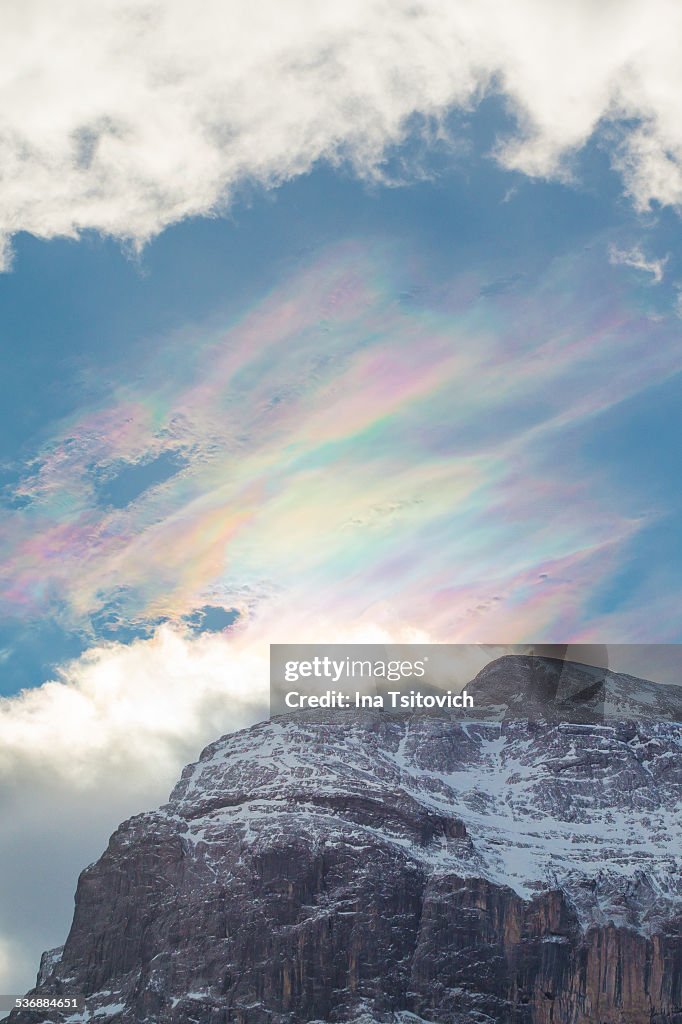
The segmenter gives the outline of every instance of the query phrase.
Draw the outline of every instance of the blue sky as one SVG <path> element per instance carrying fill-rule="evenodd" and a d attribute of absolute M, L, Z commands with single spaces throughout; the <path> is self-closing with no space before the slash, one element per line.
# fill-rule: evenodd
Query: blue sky
<path fill-rule="evenodd" d="M 679 122 L 681 8 L 672 0 L 604 2 L 348 0 L 344 5 L 207 0 L 200 19 L 179 1 L 50 5 L 35 0 L 3 11 L 0 38 L 0 240 L 3 371 L 0 378 L 0 802 L 16 826 L 0 844 L 0 870 L 9 873 L 18 900 L 0 913 L 0 990 L 23 989 L 31 980 L 37 951 L 63 937 L 75 872 L 99 850 L 119 818 L 163 799 L 182 764 L 217 734 L 263 716 L 269 642 L 350 641 L 679 643 L 682 421 L 682 129 Z M 22 923 L 19 906 L 35 889 L 32 871 L 54 875 L 53 900 L 31 898 L 32 914 Z M 68 837 L 58 823 L 70 816 L 80 827 Z"/>
<path fill-rule="evenodd" d="M 186 331 L 188 346 L 211 330 L 222 330 L 336 246 L 353 242 L 391 264 L 393 298 L 417 308 L 443 308 L 446 290 L 475 277 L 479 294 L 477 317 L 487 330 L 503 332 L 508 296 L 527 311 L 542 343 L 545 282 L 562 262 L 572 268 L 565 286 L 566 330 L 589 331 L 569 289 L 586 289 L 590 302 L 601 287 L 611 290 L 610 304 L 660 318 L 656 326 L 673 340 L 682 324 L 675 306 L 680 261 L 677 214 L 665 208 L 642 216 L 622 196 L 622 182 L 594 143 L 576 158 L 573 183 L 535 180 L 500 167 L 489 157 L 493 139 L 513 127 L 500 103 L 489 101 L 466 120 L 467 153 L 420 155 L 421 178 L 390 187 L 358 181 L 350 172 L 322 166 L 274 190 L 252 187 L 221 217 L 195 218 L 166 230 L 137 254 L 90 231 L 80 240 L 38 240 L 26 233 L 16 237 L 13 268 L 0 279 L 7 359 L 2 382 L 3 507 L 9 512 L 8 536 L 35 499 L 17 493 L 17 482 L 31 479 L 47 450 L 63 441 L 65 423 L 75 423 L 115 391 L 150 374 L 163 373 L 165 385 L 172 389 L 187 371 L 185 359 L 174 361 L 173 338 Z M 552 438 L 548 456 L 563 461 L 567 478 L 589 469 L 602 493 L 629 514 L 655 516 L 624 543 L 606 577 L 583 581 L 573 598 L 584 606 L 584 614 L 570 625 L 573 632 L 588 629 L 590 616 L 600 623 L 604 639 L 627 642 L 632 625 L 619 623 L 618 612 L 641 599 L 635 640 L 679 640 L 676 622 L 663 622 L 649 607 L 651 581 L 675 588 L 679 565 L 679 484 L 675 466 L 680 414 L 680 380 L 665 367 L 641 388 L 627 389 L 622 397 L 585 421 L 570 422 Z M 206 594 L 161 616 L 131 616 L 112 630 L 109 607 L 128 580 L 113 580 L 110 594 L 76 618 L 68 615 L 68 585 L 51 587 L 39 563 L 32 570 L 48 585 L 28 607 L 14 610 L 11 599 L 4 606 L 2 691 L 7 694 L 42 682 L 63 662 L 102 640 L 148 635 L 164 617 L 180 622 L 211 601 Z M 156 450 L 88 466 L 96 507 L 124 509 L 192 464 L 192 453 L 179 447 Z M 464 448 L 484 429 L 488 446 L 504 439 L 506 424 L 526 421 L 529 397 L 517 409 L 509 402 L 501 432 L 483 414 L 457 426 Z M 613 252 L 640 253 L 648 261 L 665 260 L 662 281 L 655 281 L 655 271 L 615 262 Z M 523 623 L 524 634 L 505 639 L 524 641 L 548 626 L 541 613 Z M 544 417 L 554 398 L 543 382 L 530 397 Z M 649 340 L 641 326 L 634 354 L 644 360 Z M 484 623 L 476 639 L 495 641 L 496 622 L 487 634 Z M 66 491 L 81 484 L 67 475 L 58 485 Z M 599 274 L 603 283 L 593 290 L 583 279 Z M 146 382 L 150 393 L 163 383 L 151 376 Z M 210 376 L 210 357 L 197 370 Z M 416 527 L 409 542 L 420 544 Z"/>

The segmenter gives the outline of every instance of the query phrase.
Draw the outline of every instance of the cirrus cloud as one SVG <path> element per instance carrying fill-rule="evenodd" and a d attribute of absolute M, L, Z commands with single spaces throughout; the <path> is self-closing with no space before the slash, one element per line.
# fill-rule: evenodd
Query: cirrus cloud
<path fill-rule="evenodd" d="M 609 259 L 612 264 L 628 266 L 651 275 L 651 284 L 660 284 L 664 276 L 666 265 L 669 259 L 669 255 L 658 259 L 646 257 L 640 246 L 635 246 L 629 249 L 623 249 L 614 245 L 609 248 Z"/>
<path fill-rule="evenodd" d="M 7 618 L 29 623 L 48 620 L 93 639 L 102 621 L 137 630 L 164 619 L 180 621 L 208 603 L 290 624 L 289 636 L 313 607 L 346 624 L 371 607 L 377 624 L 400 615 L 445 640 L 515 642 L 541 633 L 577 639 L 595 620 L 594 595 L 630 553 L 638 535 L 666 512 L 636 482 L 615 486 L 590 454 L 566 460 L 563 439 L 570 433 L 590 453 L 598 439 L 598 417 L 676 375 L 682 366 L 676 320 L 650 315 L 622 291 L 621 275 L 604 263 L 602 252 L 557 260 L 524 292 L 484 294 L 479 274 L 464 275 L 441 296 L 417 305 L 401 302 L 397 254 L 363 239 L 335 246 L 283 281 L 221 332 L 196 325 L 157 345 L 130 383 L 125 364 L 112 391 L 59 425 L 19 476 L 14 503 L 0 510 L 3 531 L 0 606 Z M 101 481 L 184 452 L 178 471 L 117 507 L 102 499 Z M 667 615 L 651 615 L 649 600 L 638 607 L 642 639 L 669 640 L 679 628 L 669 600 Z M 616 624 L 608 639 L 627 638 Z"/>
<path fill-rule="evenodd" d="M 568 159 L 598 133 L 636 206 L 644 210 L 653 201 L 677 206 L 682 200 L 682 131 L 677 110 L 682 78 L 675 42 L 682 30 L 682 8 L 671 0 L 561 3 L 536 0 L 463 0 L 455 5 L 442 0 L 350 0 L 346 3 L 290 1 L 275 5 L 265 0 L 206 0 L 199 11 L 177 0 L 103 0 L 95 6 L 79 0 L 53 5 L 40 0 L 5 6 L 2 16 L 0 97 L 0 231 L 7 265 L 11 235 L 23 230 L 42 238 L 69 236 L 91 229 L 140 245 L 170 224 L 223 209 L 243 182 L 270 187 L 310 170 L 319 160 L 347 164 L 363 177 L 382 179 L 385 156 L 415 131 L 444 140 L 446 118 L 453 110 L 471 112 L 484 95 L 499 94 L 506 102 L 515 128 L 497 142 L 495 153 L 501 164 L 532 176 L 568 177 Z"/>

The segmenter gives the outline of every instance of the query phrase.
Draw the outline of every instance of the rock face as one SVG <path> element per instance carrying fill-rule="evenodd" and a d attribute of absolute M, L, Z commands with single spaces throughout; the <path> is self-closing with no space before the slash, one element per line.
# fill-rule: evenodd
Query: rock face
<path fill-rule="evenodd" d="M 342 712 L 326 718 L 314 714 L 275 720 L 218 740 L 187 768 L 164 808 L 132 818 L 118 829 L 100 860 L 81 874 L 73 924 L 64 947 L 43 962 L 37 996 L 84 993 L 88 1008 L 67 1020 L 161 1024 L 286 1024 L 328 1021 L 561 1024 L 682 1024 L 682 763 L 679 726 L 671 722 L 466 722 L 451 714 L 428 717 Z M 10 1015 L 14 1024 L 64 1018 L 21 1011 Z M 490 666 L 492 703 L 505 666 Z"/>

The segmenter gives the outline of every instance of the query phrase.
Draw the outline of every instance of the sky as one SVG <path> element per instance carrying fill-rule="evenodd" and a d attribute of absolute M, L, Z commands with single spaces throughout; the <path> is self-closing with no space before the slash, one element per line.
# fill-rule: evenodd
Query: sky
<path fill-rule="evenodd" d="M 100 853 L 118 820 L 164 800 L 183 764 L 219 734 L 267 714 L 267 645 L 272 642 L 679 643 L 682 513 L 678 439 L 682 425 L 682 124 L 680 120 L 682 7 L 666 0 L 512 0 L 392 0 L 211 2 L 198 13 L 180 2 L 6 3 L 0 16 L 0 301 L 3 364 L 0 376 L 0 807 L 0 867 L 10 895 L 0 901 L 0 992 L 22 992 L 32 983 L 40 951 L 66 937 L 77 872 Z"/>

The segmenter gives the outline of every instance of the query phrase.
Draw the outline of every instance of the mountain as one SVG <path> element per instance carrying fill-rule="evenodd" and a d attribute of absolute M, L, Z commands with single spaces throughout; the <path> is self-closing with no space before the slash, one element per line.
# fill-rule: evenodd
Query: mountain
<path fill-rule="evenodd" d="M 54 1020 L 160 1024 L 286 1024 L 335 1021 L 464 1024 L 682 1024 L 682 765 L 680 727 L 675 722 L 646 720 L 569 722 L 511 717 L 500 722 L 460 720 L 451 713 L 419 717 L 378 712 L 341 712 L 277 718 L 214 742 L 185 770 L 167 805 L 121 824 L 101 858 L 80 875 L 74 918 L 65 946 L 44 956 L 35 996 L 85 993 L 88 1010 L 62 1017 L 15 1010 L 12 1024 Z M 521 660 L 512 657 L 489 665 L 469 687 L 483 705 L 514 705 Z M 544 666 L 540 673 L 569 673 L 558 699 L 593 688 L 576 686 L 572 668 Z M 633 682 L 649 711 L 652 684 Z M 541 702 L 558 696 L 550 679 Z M 629 690 L 622 678 L 611 685 Z"/>

